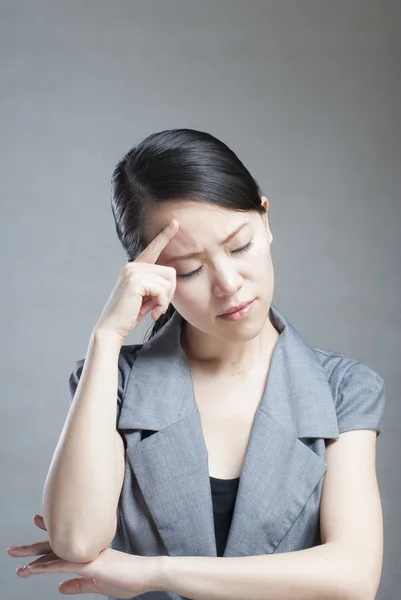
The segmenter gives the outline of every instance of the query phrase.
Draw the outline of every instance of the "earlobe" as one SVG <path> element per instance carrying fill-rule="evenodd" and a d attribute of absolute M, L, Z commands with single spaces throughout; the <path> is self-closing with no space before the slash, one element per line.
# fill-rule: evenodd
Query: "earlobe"
<path fill-rule="evenodd" d="M 269 240 L 269 244 L 271 244 L 273 240 L 273 235 L 270 229 L 270 227 L 268 221 L 267 215 L 265 215 L 265 223 L 266 231 L 268 235 Z"/>

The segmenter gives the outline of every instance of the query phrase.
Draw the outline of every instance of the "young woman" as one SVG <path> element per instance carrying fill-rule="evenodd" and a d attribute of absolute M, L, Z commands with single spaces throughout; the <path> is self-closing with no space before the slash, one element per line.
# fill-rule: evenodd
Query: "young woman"
<path fill-rule="evenodd" d="M 69 380 L 72 404 L 49 470 L 43 497 L 43 516 L 34 515 L 36 525 L 47 532 L 50 539 L 8 551 L 13 556 L 41 556 L 19 574 L 22 578 L 33 573 L 74 573 L 80 576 L 61 583 L 60 593 L 98 593 L 113 598 L 224 600 L 316 599 L 329 598 L 374 600 L 381 576 L 383 540 L 381 505 L 375 470 L 375 447 L 385 403 L 384 380 L 369 367 L 341 353 L 310 346 L 291 322 L 273 304 L 274 280 L 267 198 L 234 152 L 212 135 L 188 128 L 152 134 L 121 158 L 112 177 L 112 208 L 118 235 L 128 259 L 91 334 L 85 359 L 78 360 Z M 150 337 L 142 344 L 123 344 L 149 311 L 155 321 Z"/>

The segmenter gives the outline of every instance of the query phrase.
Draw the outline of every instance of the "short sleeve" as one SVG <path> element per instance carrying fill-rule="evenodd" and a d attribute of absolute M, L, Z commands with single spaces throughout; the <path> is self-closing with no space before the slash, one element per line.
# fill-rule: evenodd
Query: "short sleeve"
<path fill-rule="evenodd" d="M 118 375 L 117 398 L 117 403 L 116 424 L 118 421 L 124 397 L 127 381 L 136 355 L 142 344 L 136 345 L 123 345 L 121 348 L 118 361 Z M 76 361 L 75 366 L 71 373 L 70 372 L 68 383 L 71 403 L 73 401 L 78 384 L 84 367 L 85 359 L 80 359 Z"/>
<path fill-rule="evenodd" d="M 346 431 L 360 429 L 371 429 L 376 430 L 378 436 L 381 432 L 381 423 L 386 402 L 386 394 L 384 382 L 380 375 L 363 363 L 357 362 L 347 369 L 340 383 L 336 403 L 336 408 L 339 433 Z"/>

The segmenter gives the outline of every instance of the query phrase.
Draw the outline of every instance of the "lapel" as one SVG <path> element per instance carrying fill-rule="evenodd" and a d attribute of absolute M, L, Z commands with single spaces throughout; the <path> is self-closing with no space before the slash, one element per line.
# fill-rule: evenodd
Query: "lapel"
<path fill-rule="evenodd" d="M 243 556 L 272 553 L 290 528 L 328 468 L 323 459 L 299 438 L 339 438 L 334 402 L 326 373 L 315 352 L 290 322 L 273 305 L 268 316 L 280 334 L 275 347 L 263 396 L 256 411 L 249 442 L 240 477 L 235 507 L 224 556 Z M 176 311 L 170 320 L 154 337 L 144 343 L 133 365 L 127 384 L 118 425 L 121 430 L 149 429 L 157 432 L 127 447 L 127 457 L 169 556 L 217 556 L 207 452 L 198 408 L 195 399 L 189 364 L 180 344 L 182 316 Z"/>

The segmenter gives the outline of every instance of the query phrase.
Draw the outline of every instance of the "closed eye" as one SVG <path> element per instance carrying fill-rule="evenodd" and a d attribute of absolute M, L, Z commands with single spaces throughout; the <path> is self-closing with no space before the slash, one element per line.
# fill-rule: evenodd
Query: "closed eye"
<path fill-rule="evenodd" d="M 186 274 L 178 274 L 177 277 L 181 279 L 188 279 L 192 277 L 196 276 L 200 274 L 203 268 L 203 266 L 196 270 Z M 231 254 L 238 255 L 239 255 L 249 250 L 253 245 L 253 240 L 251 239 L 249 243 L 242 247 L 235 250 L 231 252 Z"/>

